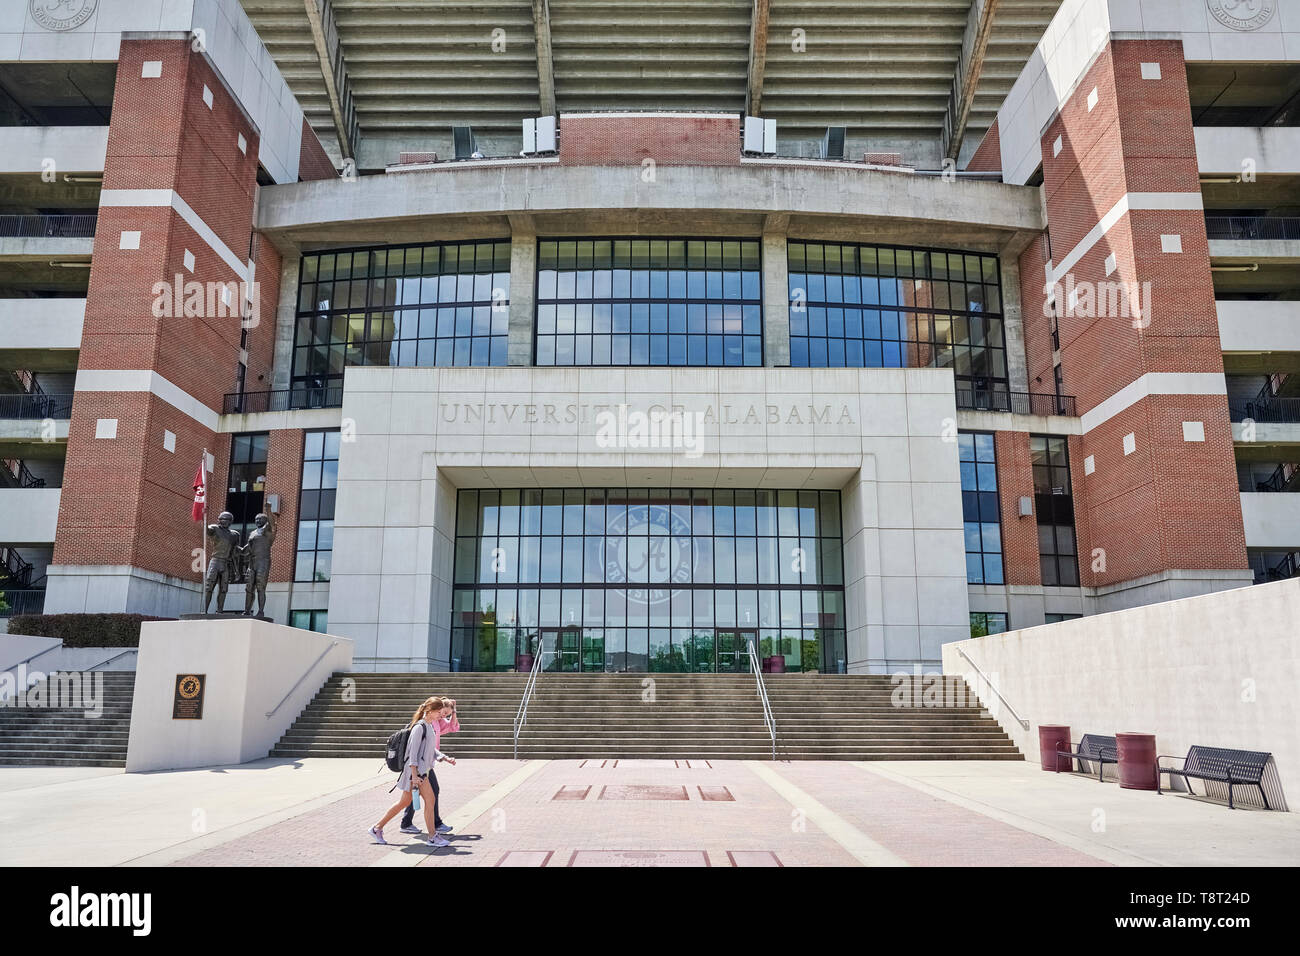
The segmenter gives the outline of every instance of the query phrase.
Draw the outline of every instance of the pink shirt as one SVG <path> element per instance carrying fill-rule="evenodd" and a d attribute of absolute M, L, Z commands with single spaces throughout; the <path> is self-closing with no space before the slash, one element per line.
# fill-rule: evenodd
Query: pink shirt
<path fill-rule="evenodd" d="M 459 725 L 458 720 L 454 716 L 450 719 L 446 718 L 439 718 L 432 723 L 434 751 L 435 755 L 440 753 L 440 738 L 443 733 L 455 732 L 459 730 Z"/>

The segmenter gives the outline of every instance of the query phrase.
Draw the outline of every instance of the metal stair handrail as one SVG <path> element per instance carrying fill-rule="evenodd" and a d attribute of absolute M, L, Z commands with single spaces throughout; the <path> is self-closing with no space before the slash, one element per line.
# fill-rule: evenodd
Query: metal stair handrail
<path fill-rule="evenodd" d="M 747 641 L 750 668 L 755 677 L 758 696 L 762 706 L 764 721 L 770 735 L 772 747 L 772 759 L 776 761 L 776 725 L 770 704 L 761 670 L 759 666 L 754 641 L 751 639 Z"/>
<path fill-rule="evenodd" d="M 134 653 L 138 655 L 139 647 L 133 647 L 127 649 L 85 669 L 88 671 L 93 671 L 110 663 L 118 659 Z"/>
<path fill-rule="evenodd" d="M 1026 720 L 1021 718 L 997 687 L 961 647 L 957 645 L 956 650 L 972 667 L 995 694 L 1011 715 L 1024 730 L 1029 731 L 1030 723 Z"/>
<path fill-rule="evenodd" d="M 547 652 L 539 646 L 537 655 L 534 660 L 514 722 L 513 729 L 513 747 L 514 759 L 518 759 L 518 750 L 519 736 L 527 718 L 527 708 L 536 687 L 543 660 Z"/>
<path fill-rule="evenodd" d="M 326 648 L 321 653 L 298 679 L 278 704 L 264 715 L 268 718 L 272 717 L 287 701 L 312 671 L 340 642 L 336 639 Z"/>

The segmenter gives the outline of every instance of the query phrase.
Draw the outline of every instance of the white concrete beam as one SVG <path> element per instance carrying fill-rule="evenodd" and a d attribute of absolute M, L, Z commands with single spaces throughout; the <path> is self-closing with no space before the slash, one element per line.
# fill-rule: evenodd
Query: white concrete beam
<path fill-rule="evenodd" d="M 545 116 L 557 115 L 557 109 L 555 93 L 549 7 L 549 0 L 532 0 L 532 8 L 537 66 L 538 96 L 540 115 Z"/>
<path fill-rule="evenodd" d="M 954 79 L 943 135 L 945 144 L 944 149 L 946 157 L 955 161 L 959 155 L 979 82 L 999 0 L 972 0 Z"/>
<path fill-rule="evenodd" d="M 746 109 L 746 115 L 755 116 L 761 115 L 761 103 L 765 68 L 770 8 L 770 0 L 753 0 L 749 52 Z"/>
<path fill-rule="evenodd" d="M 329 99 L 330 109 L 341 155 L 345 159 L 355 157 L 359 134 L 346 65 L 341 47 L 341 41 L 334 19 L 330 0 L 304 0 L 305 7 L 321 72 Z"/>
<path fill-rule="evenodd" d="M 0 540 L 7 545 L 46 545 L 54 542 L 61 492 L 61 488 L 0 488 Z"/>
<path fill-rule="evenodd" d="M 1203 175 L 1220 176 L 1295 174 L 1300 173 L 1300 127 L 1197 127 L 1194 131 L 1199 172 Z"/>
<path fill-rule="evenodd" d="M 1246 301 L 1226 300 L 1216 302 L 1222 351 L 1226 353 L 1300 352 L 1300 301 Z"/>

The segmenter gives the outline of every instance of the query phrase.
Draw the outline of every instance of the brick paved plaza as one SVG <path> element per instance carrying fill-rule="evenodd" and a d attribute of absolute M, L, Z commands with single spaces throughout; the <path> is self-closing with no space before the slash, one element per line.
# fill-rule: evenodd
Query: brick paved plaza
<path fill-rule="evenodd" d="M 1080 775 L 1042 773 L 1034 764 L 1013 762 L 789 762 L 634 760 L 464 760 L 441 771 L 445 819 L 455 827 L 449 848 L 433 849 L 398 831 L 396 819 L 385 828 L 389 846 L 374 845 L 365 833 L 390 804 L 393 776 L 367 760 L 265 760 L 241 766 L 148 774 L 54 768 L 0 768 L 0 828 L 11 836 L 0 850 L 0 865 L 359 866 L 1047 866 L 1292 864 L 1300 855 L 1300 823 L 1293 814 L 1237 809 L 1195 798 L 1130 791 Z M 85 840 L 87 821 L 95 822 L 96 840 Z"/>

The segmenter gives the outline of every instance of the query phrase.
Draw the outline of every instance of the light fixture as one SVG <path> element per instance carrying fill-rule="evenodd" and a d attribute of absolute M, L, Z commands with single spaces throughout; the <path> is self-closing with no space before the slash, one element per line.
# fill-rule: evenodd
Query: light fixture
<path fill-rule="evenodd" d="M 1211 265 L 1211 272 L 1257 272 L 1259 269 L 1259 263 L 1253 263 L 1248 265 L 1233 266 L 1223 265 Z"/>

